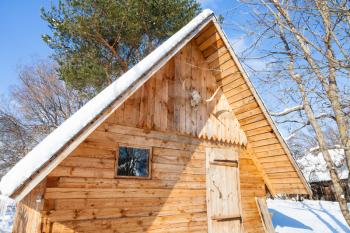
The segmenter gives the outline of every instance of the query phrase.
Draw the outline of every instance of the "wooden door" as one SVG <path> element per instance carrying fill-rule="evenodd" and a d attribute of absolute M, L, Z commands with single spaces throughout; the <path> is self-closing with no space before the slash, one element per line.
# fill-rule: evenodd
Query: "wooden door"
<path fill-rule="evenodd" d="M 239 180 L 238 157 L 238 153 L 232 149 L 212 148 L 206 148 L 207 188 L 207 200 L 208 222 L 208 233 L 236 233 L 241 232 L 241 214 Z"/>

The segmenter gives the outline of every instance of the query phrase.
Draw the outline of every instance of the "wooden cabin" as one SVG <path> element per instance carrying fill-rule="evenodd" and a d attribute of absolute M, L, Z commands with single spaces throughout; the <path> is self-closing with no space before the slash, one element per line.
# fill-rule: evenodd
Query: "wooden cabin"
<path fill-rule="evenodd" d="M 332 187 L 332 181 L 330 180 L 321 180 L 323 181 L 311 182 L 309 183 L 313 194 L 311 198 L 307 195 L 306 194 L 306 198 L 309 198 L 315 200 L 324 200 L 329 201 L 336 202 L 336 199 L 335 194 Z M 341 178 L 340 183 L 342 187 L 345 191 L 345 197 L 348 202 L 350 202 L 349 189 L 347 185 L 347 179 L 342 179 Z"/>
<path fill-rule="evenodd" d="M 144 232 L 200 232 L 223 233 L 246 232 L 269 232 L 265 216 L 260 210 L 256 198 L 263 202 L 267 194 L 310 194 L 309 186 L 300 172 L 287 147 L 257 93 L 237 59 L 212 11 L 204 10 L 203 12 L 89 102 L 47 137 L 5 175 L 0 184 L 1 193 L 15 199 L 17 203 L 13 232 L 77 233 Z"/>

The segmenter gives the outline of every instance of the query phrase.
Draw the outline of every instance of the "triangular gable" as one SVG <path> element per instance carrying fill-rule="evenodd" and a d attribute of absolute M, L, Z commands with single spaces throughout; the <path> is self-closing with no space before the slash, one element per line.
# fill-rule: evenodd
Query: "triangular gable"
<path fill-rule="evenodd" d="M 226 89 L 237 79 L 232 79 L 238 69 L 248 88 L 243 96 L 239 97 L 234 95 L 227 98 L 231 107 L 234 111 L 247 134 L 254 154 L 261 165 L 266 181 L 273 191 L 287 193 L 304 193 L 308 192 L 308 187 L 293 160 L 286 145 L 278 132 L 260 99 L 238 62 L 221 29 L 217 24 L 213 11 L 205 10 L 145 58 L 90 101 L 76 113 L 48 136 L 11 169 L 2 179 L 0 185 L 1 193 L 19 201 L 26 195 L 39 183 L 91 133 L 103 122 L 130 96 L 144 84 L 147 80 L 192 39 L 197 36 L 196 41 L 205 58 L 210 59 L 210 65 L 217 64 L 222 71 L 216 77 L 223 77 L 217 80 L 225 94 L 232 92 L 234 88 Z M 247 111 L 241 112 L 244 107 L 251 106 L 252 102 L 244 103 L 247 90 L 251 92 L 252 97 L 268 122 L 271 129 L 267 131 L 275 135 L 284 154 L 280 156 L 285 156 L 290 164 L 288 168 L 297 174 L 295 178 L 299 183 L 295 182 L 295 187 L 292 185 L 289 189 L 279 188 L 278 183 L 271 182 L 274 176 L 269 176 L 270 169 L 264 167 L 264 163 L 259 160 L 260 150 L 256 150 L 257 146 L 253 136 L 262 134 L 251 135 L 252 125 L 248 123 L 251 115 L 244 117 Z M 215 33 L 208 34 L 208 27 L 211 31 L 215 24 Z M 225 54 L 227 60 L 223 63 L 221 54 Z M 227 61 L 231 59 L 237 65 L 233 66 Z M 223 46 L 228 51 L 229 55 L 224 51 Z M 260 133 L 261 127 L 255 127 Z M 235 101 L 230 101 L 232 96 Z"/>
<path fill-rule="evenodd" d="M 155 131 L 198 138 L 204 143 L 223 143 L 236 146 L 247 145 L 247 140 L 245 134 L 231 109 L 226 97 L 215 79 L 195 41 L 191 40 L 131 96 L 124 102 L 104 124 L 103 131 L 109 131 L 108 128 L 114 125 L 125 126 L 137 128 L 141 128 L 147 132 Z"/>
<path fill-rule="evenodd" d="M 223 31 L 216 21 L 209 23 L 195 39 L 209 65 L 216 77 L 218 83 L 222 88 L 229 102 L 231 107 L 247 136 L 248 140 L 247 150 L 262 174 L 265 182 L 272 194 L 284 193 L 291 194 L 296 193 L 311 194 L 311 190 L 309 186 L 291 154 L 288 147 L 271 118 L 262 100 L 256 91 L 236 56 Z"/>

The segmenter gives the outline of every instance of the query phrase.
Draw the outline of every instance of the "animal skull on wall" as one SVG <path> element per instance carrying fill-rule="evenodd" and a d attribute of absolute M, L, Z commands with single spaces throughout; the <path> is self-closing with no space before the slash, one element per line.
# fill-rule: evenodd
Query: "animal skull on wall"
<path fill-rule="evenodd" d="M 195 109 L 196 110 L 197 110 L 202 98 L 200 94 L 197 90 L 194 89 L 190 94 L 191 96 L 191 107 Z"/>

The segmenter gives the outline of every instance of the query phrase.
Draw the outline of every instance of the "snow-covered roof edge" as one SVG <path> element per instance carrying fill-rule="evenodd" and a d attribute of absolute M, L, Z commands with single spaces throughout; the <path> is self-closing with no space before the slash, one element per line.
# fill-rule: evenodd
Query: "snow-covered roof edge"
<path fill-rule="evenodd" d="M 13 167 L 6 175 L 2 177 L 0 184 L 0 193 L 6 196 L 11 196 L 20 188 L 41 168 L 46 164 L 69 143 L 86 127 L 118 98 L 126 92 L 132 86 L 155 66 L 165 57 L 171 53 L 190 35 L 205 23 L 209 22 L 214 17 L 214 13 L 207 8 L 176 33 L 142 60 L 92 99 L 51 133 Z"/>

